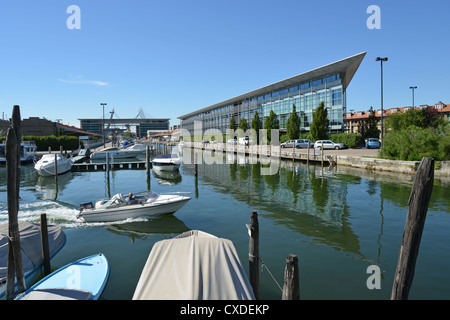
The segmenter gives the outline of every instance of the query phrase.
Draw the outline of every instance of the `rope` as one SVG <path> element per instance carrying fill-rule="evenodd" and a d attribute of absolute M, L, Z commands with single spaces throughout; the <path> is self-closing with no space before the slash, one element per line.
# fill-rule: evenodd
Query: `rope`
<path fill-rule="evenodd" d="M 270 271 L 269 269 L 260 257 L 256 256 L 253 255 L 249 253 L 249 257 L 254 258 L 256 258 L 261 261 L 261 273 L 263 272 L 263 268 L 265 268 L 268 272 L 269 274 L 272 278 L 282 293 L 284 291 L 273 275 Z"/>
<path fill-rule="evenodd" d="M 276 280 L 274 276 L 272 274 L 268 268 L 264 263 L 262 259 L 261 260 L 261 271 L 262 273 L 263 269 L 264 266 L 269 273 L 272 278 L 277 285 L 281 292 L 283 292 L 283 289 L 282 288 Z"/>

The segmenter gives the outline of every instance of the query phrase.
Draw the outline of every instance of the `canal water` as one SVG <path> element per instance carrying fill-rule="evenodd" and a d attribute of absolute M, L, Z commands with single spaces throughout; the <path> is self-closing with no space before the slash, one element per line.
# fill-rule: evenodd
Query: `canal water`
<path fill-rule="evenodd" d="M 261 268 L 260 281 L 260 298 L 280 300 L 286 257 L 290 254 L 298 255 L 299 262 L 300 288 L 301 299 L 389 299 L 395 272 L 413 178 L 407 175 L 382 174 L 341 167 L 323 168 L 319 165 L 282 161 L 275 175 L 263 175 L 260 164 L 249 163 L 248 157 L 227 155 L 222 164 L 201 162 L 198 166 L 198 178 L 194 178 L 194 164 L 182 164 L 179 173 L 162 175 L 152 172 L 150 186 L 154 192 L 190 192 L 193 199 L 175 214 L 149 219 L 136 219 L 113 223 L 85 223 L 76 219 L 80 203 L 102 199 L 114 194 L 145 191 L 148 187 L 145 169 L 123 169 L 110 171 L 109 184 L 105 171 L 70 172 L 59 176 L 57 188 L 53 177 L 39 177 L 31 165 L 22 166 L 21 175 L 19 219 L 38 222 L 41 213 L 46 213 L 49 223 L 62 224 L 67 237 L 66 245 L 51 262 L 53 267 L 60 267 L 76 259 L 100 252 L 105 254 L 111 265 L 111 275 L 103 296 L 105 300 L 131 299 L 143 267 L 155 242 L 171 238 L 189 229 L 198 229 L 233 241 L 243 265 L 248 274 L 248 248 L 249 238 L 246 226 L 250 221 L 251 211 L 257 211 L 259 219 Z M 450 241 L 450 185 L 449 181 L 435 180 L 409 299 L 450 299 L 450 252 L 448 248 Z M 0 166 L 0 223 L 7 222 L 7 205 L 6 168 Z M 380 288 L 369 289 L 367 283 L 377 283 L 367 269 L 374 265 L 380 268 Z"/>

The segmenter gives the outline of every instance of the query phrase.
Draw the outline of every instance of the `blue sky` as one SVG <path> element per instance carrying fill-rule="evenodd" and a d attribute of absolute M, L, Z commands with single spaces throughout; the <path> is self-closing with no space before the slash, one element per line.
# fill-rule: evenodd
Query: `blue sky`
<path fill-rule="evenodd" d="M 384 107 L 403 107 L 412 103 L 411 86 L 417 86 L 414 104 L 450 103 L 449 70 L 450 0 L 413 1 L 393 0 L 380 1 L 352 0 L 305 1 L 301 0 L 258 1 L 248 0 L 207 1 L 99 0 L 16 0 L 0 2 L 0 116 L 10 117 L 14 103 L 20 105 L 22 118 L 37 116 L 51 120 L 62 119 L 62 123 L 79 126 L 78 118 L 102 117 L 102 102 L 106 103 L 105 116 L 114 108 L 117 118 L 136 117 L 141 107 L 148 117 L 171 118 L 171 124 L 177 124 L 179 116 L 261 87 L 362 52 L 368 53 L 347 90 L 347 109 L 362 110 L 380 107 L 380 63 L 374 61 L 377 56 L 389 57 L 389 61 L 384 64 Z M 71 4 L 80 7 L 81 29 L 70 30 L 65 23 L 71 15 L 65 11 Z M 380 7 L 381 29 L 368 29 L 366 23 L 371 15 L 366 12 L 370 4 Z"/>

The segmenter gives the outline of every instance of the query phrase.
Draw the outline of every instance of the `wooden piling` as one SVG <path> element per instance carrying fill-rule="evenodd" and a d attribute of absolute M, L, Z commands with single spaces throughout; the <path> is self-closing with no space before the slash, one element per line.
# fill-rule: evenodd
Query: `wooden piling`
<path fill-rule="evenodd" d="M 324 154 L 323 141 L 321 143 L 321 151 L 320 149 L 321 153 L 321 165 L 323 171 L 323 162 L 324 158 L 323 156 Z"/>
<path fill-rule="evenodd" d="M 286 265 L 284 275 L 284 282 L 282 294 L 282 300 L 299 300 L 300 298 L 299 280 L 298 263 L 298 256 L 291 254 L 289 254 L 286 259 Z"/>
<path fill-rule="evenodd" d="M 259 228 L 258 215 L 256 211 L 252 211 L 251 216 L 249 230 L 250 235 L 249 242 L 249 277 L 250 283 L 253 289 L 254 295 L 256 299 L 259 299 Z"/>
<path fill-rule="evenodd" d="M 17 277 L 17 282 L 18 292 L 21 293 L 25 291 L 25 284 L 20 243 L 20 235 L 18 223 L 19 198 L 20 176 L 20 144 L 21 140 L 20 121 L 21 123 L 19 106 L 15 105 L 13 108 L 12 119 L 12 128 L 8 128 L 6 143 L 6 164 L 8 219 L 8 245 L 7 272 L 6 289 L 5 294 L 7 300 L 12 300 L 15 295 L 15 280 Z"/>
<path fill-rule="evenodd" d="M 50 274 L 51 273 L 50 262 L 49 247 L 48 236 L 48 232 L 46 214 L 42 213 L 40 217 L 40 229 L 41 241 L 42 253 L 43 263 L 44 277 Z"/>
<path fill-rule="evenodd" d="M 58 178 L 57 162 L 57 154 L 55 154 L 54 157 L 54 171 L 55 179 L 55 183 L 57 186 Z"/>
<path fill-rule="evenodd" d="M 146 149 L 146 176 L 147 186 L 147 190 L 150 191 L 150 182 L 151 178 L 150 171 L 151 164 L 150 159 L 150 148 L 147 144 Z"/>
<path fill-rule="evenodd" d="M 411 287 L 414 275 L 416 261 L 419 249 L 423 229 L 433 186 L 434 174 L 434 159 L 424 157 L 415 175 L 413 184 L 408 204 L 408 211 L 403 235 L 401 245 L 391 296 L 391 300 L 404 300 L 408 299 L 409 291 Z"/>

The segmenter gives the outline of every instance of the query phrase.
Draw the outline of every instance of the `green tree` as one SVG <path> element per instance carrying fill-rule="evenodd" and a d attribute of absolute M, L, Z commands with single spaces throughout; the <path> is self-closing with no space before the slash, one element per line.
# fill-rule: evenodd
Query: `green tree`
<path fill-rule="evenodd" d="M 381 131 L 377 129 L 378 120 L 376 119 L 375 112 L 371 106 L 368 112 L 369 114 L 368 119 L 363 122 L 361 130 L 361 134 L 363 138 L 378 138 Z"/>
<path fill-rule="evenodd" d="M 256 133 L 256 135 L 254 138 L 253 136 L 249 138 L 256 144 L 260 143 L 259 142 L 259 130 L 262 129 L 262 123 L 257 111 L 256 110 L 251 124 L 251 129 L 254 129 Z"/>
<path fill-rule="evenodd" d="M 234 130 L 236 129 L 237 125 L 236 126 L 236 121 L 233 114 L 232 114 L 229 125 L 229 129 Z"/>
<path fill-rule="evenodd" d="M 279 129 L 279 121 L 277 116 L 273 110 L 271 110 L 269 115 L 266 119 L 264 123 L 264 129 L 267 129 L 267 137 L 269 143 L 271 140 L 271 129 Z"/>
<path fill-rule="evenodd" d="M 319 140 L 326 139 L 328 134 L 329 128 L 329 121 L 327 115 L 327 111 L 325 107 L 324 102 L 322 101 L 317 108 L 313 114 L 313 118 L 310 129 L 311 137 L 312 135 L 313 140 Z"/>
<path fill-rule="evenodd" d="M 293 104 L 293 110 L 290 116 L 287 121 L 287 134 L 289 139 L 296 139 L 299 137 L 300 131 L 300 119 L 297 114 L 295 104 Z"/>
<path fill-rule="evenodd" d="M 240 120 L 238 128 L 243 130 L 245 133 L 248 129 L 248 123 L 246 119 L 245 118 L 241 118 L 241 120 Z"/>

